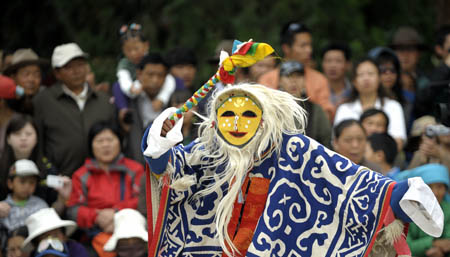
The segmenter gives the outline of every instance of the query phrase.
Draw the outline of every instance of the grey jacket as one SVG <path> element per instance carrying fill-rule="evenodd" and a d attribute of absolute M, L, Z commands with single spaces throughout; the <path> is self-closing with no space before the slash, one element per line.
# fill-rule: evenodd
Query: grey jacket
<path fill-rule="evenodd" d="M 31 196 L 27 201 L 24 206 L 17 205 L 17 204 L 12 198 L 10 193 L 4 201 L 10 205 L 11 207 L 9 214 L 7 217 L 0 219 L 0 223 L 2 223 L 8 230 L 9 233 L 20 227 L 25 225 L 25 220 L 32 214 L 44 208 L 49 208 L 46 202 L 40 198 L 36 196 Z"/>
<path fill-rule="evenodd" d="M 66 175 L 70 177 L 84 162 L 88 155 L 90 147 L 88 144 L 88 132 L 93 124 L 100 121 L 110 121 L 116 123 L 116 112 L 115 107 L 109 102 L 109 97 L 105 94 L 88 89 L 87 98 L 83 111 L 81 111 L 75 101 L 69 96 L 63 92 L 61 84 L 56 84 L 51 87 L 41 92 L 33 99 L 34 109 L 35 110 L 34 117 L 38 126 L 40 149 L 46 157 L 50 159 L 54 166 L 58 169 L 60 174 Z"/>

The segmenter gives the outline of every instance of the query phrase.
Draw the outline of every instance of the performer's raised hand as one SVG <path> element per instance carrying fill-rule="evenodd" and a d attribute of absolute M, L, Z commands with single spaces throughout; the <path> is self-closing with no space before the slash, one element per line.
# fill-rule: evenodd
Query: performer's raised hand
<path fill-rule="evenodd" d="M 173 128 L 173 126 L 170 120 L 168 119 L 166 119 L 163 124 L 161 131 L 161 136 L 164 137 L 165 137 L 168 132 Z"/>

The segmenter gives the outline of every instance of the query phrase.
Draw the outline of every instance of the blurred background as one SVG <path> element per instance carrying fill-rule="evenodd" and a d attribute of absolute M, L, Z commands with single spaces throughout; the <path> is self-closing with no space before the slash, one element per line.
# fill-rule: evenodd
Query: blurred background
<path fill-rule="evenodd" d="M 409 25 L 417 29 L 430 49 L 422 54 L 421 67 L 431 67 L 435 30 L 442 24 L 450 23 L 450 1 L 442 0 L 403 0 L 399 1 L 383 0 L 342 0 L 338 1 L 320 0 L 249 0 L 245 1 L 175 0 L 154 0 L 150 1 L 136 0 L 98 0 L 94 1 L 74 0 L 69 1 L 53 0 L 40 1 L 1 1 L 0 8 L 2 12 L 1 18 L 0 49 L 32 48 L 42 57 L 49 59 L 55 46 L 67 42 L 76 42 L 91 55 L 90 61 L 98 81 L 114 82 L 116 65 L 121 56 L 118 30 L 122 24 L 134 22 L 142 24 L 144 33 L 149 38 L 151 51 L 164 52 L 178 45 L 194 48 L 199 58 L 199 71 L 196 85 L 200 86 L 202 82 L 210 76 L 214 68 L 206 65 L 206 60 L 213 55 L 216 45 L 223 39 L 253 40 L 259 42 L 269 42 L 281 56 L 279 34 L 282 25 L 291 20 L 303 21 L 312 29 L 315 61 L 319 63 L 320 51 L 328 42 L 337 40 L 344 41 L 350 45 L 354 59 L 364 56 L 367 51 L 375 46 L 388 45 L 396 28 L 402 25 Z"/>

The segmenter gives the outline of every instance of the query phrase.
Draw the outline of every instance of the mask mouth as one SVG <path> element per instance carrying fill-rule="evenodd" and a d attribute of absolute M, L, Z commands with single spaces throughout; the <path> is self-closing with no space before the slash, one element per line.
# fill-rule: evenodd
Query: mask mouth
<path fill-rule="evenodd" d="M 239 138 L 243 137 L 248 133 L 246 132 L 239 132 L 233 131 L 235 132 L 228 132 L 233 136 Z"/>

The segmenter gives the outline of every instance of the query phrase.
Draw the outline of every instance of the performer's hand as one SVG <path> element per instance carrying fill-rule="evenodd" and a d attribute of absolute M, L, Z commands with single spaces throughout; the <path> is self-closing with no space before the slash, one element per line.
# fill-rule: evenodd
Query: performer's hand
<path fill-rule="evenodd" d="M 433 247 L 429 249 L 425 252 L 425 255 L 428 257 L 444 257 L 444 253 L 440 250 L 441 249 L 437 247 Z"/>
<path fill-rule="evenodd" d="M 434 247 L 438 247 L 444 253 L 449 253 L 450 251 L 450 239 L 437 239 L 433 241 L 433 245 Z"/>
<path fill-rule="evenodd" d="M 166 119 L 163 124 L 163 126 L 161 132 L 161 136 L 164 137 L 165 137 L 168 132 L 173 128 L 173 126 L 170 120 L 168 119 Z"/>

